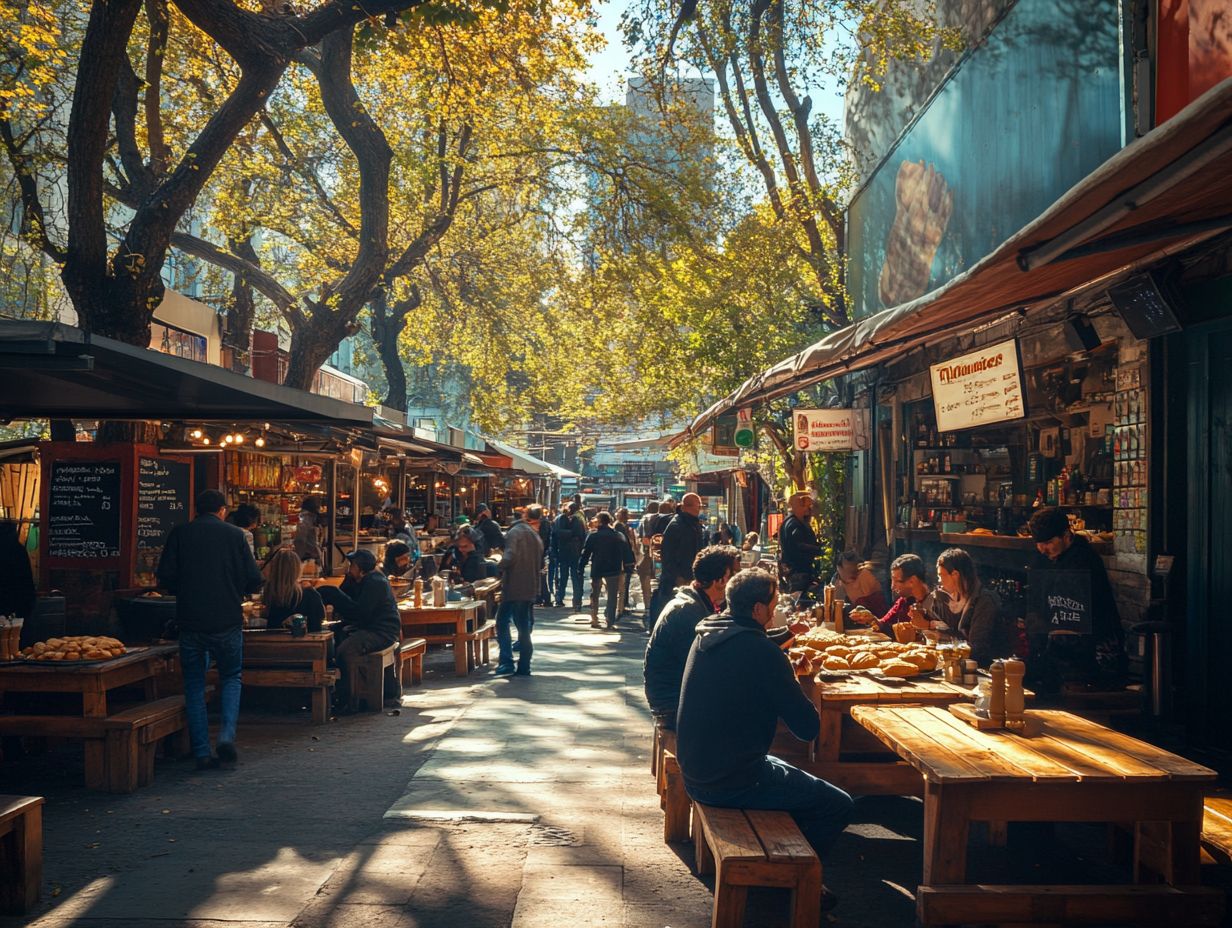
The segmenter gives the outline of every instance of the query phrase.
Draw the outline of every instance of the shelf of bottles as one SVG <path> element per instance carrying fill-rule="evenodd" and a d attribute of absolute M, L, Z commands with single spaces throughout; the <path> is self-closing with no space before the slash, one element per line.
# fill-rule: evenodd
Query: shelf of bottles
<path fill-rule="evenodd" d="M 1118 371 L 1116 396 L 1114 402 L 1114 425 L 1111 429 L 1114 472 L 1113 491 L 1114 508 L 1113 529 L 1116 535 L 1115 550 L 1117 554 L 1145 559 L 1147 552 L 1148 502 L 1148 434 L 1145 393 L 1141 366 Z"/>

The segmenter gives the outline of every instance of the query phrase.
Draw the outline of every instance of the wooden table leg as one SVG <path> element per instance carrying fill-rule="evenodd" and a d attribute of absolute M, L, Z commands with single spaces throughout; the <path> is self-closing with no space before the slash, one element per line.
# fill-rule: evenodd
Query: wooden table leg
<path fill-rule="evenodd" d="M 1201 883 L 1200 873 L 1201 833 L 1203 810 L 1203 797 L 1200 789 L 1194 789 L 1192 798 L 1189 803 L 1191 807 L 1189 816 L 1182 820 L 1173 820 L 1166 828 L 1168 847 L 1166 860 L 1168 872 L 1164 874 L 1165 882 L 1175 886 L 1197 885 Z"/>
<path fill-rule="evenodd" d="M 926 781 L 924 801 L 924 836 L 923 885 L 958 884 L 966 882 L 966 856 L 969 830 L 968 805 L 965 791 L 952 785 L 947 789 Z"/>
<path fill-rule="evenodd" d="M 455 656 L 455 672 L 457 676 L 464 677 L 468 675 L 470 668 L 469 642 L 466 633 L 466 620 L 463 618 L 458 620 L 458 625 L 456 629 L 454 646 Z"/>
<path fill-rule="evenodd" d="M 842 721 L 844 713 L 827 706 L 823 705 L 820 715 L 820 730 L 817 742 L 815 760 L 819 762 L 837 763 L 840 759 L 841 747 L 841 735 Z"/>

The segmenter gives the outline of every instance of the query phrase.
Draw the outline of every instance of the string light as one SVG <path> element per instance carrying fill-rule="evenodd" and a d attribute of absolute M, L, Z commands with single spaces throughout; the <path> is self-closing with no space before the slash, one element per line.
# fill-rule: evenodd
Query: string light
<path fill-rule="evenodd" d="M 190 437 L 195 440 L 199 440 L 203 438 L 204 434 L 201 428 L 194 428 L 190 433 Z"/>
<path fill-rule="evenodd" d="M 265 447 L 266 441 L 263 435 L 260 435 L 255 439 L 254 443 L 256 447 L 261 448 Z"/>
<path fill-rule="evenodd" d="M 229 433 L 224 436 L 222 440 L 224 444 L 232 444 L 234 440 L 234 436 Z"/>
<path fill-rule="evenodd" d="M 234 436 L 234 444 L 243 444 L 245 440 L 244 434 L 237 432 Z"/>

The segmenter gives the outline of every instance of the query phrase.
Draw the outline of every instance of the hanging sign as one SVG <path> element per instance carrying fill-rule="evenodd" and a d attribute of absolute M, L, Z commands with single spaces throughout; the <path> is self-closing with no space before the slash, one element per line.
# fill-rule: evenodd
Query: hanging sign
<path fill-rule="evenodd" d="M 794 447 L 801 452 L 824 452 L 862 450 L 868 447 L 867 430 L 863 411 L 851 409 L 813 409 L 795 408 L 791 412 L 794 428 Z"/>
<path fill-rule="evenodd" d="M 1017 342 L 1011 339 L 929 367 L 938 432 L 948 432 L 1023 418 L 1026 411 Z"/>
<path fill-rule="evenodd" d="M 755 437 L 752 421 L 752 409 L 745 408 L 737 410 L 737 424 L 733 439 L 736 446 L 743 449 L 753 448 Z"/>

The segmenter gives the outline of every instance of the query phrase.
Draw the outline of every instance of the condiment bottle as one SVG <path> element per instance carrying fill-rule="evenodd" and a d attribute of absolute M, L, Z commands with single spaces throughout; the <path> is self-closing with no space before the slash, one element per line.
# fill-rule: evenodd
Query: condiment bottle
<path fill-rule="evenodd" d="M 1023 682 L 1025 667 L 1024 662 L 1016 658 L 1011 658 L 1003 661 L 1004 667 L 1006 690 L 1005 696 L 1006 726 L 1012 729 L 1020 730 L 1025 727 L 1025 696 Z"/>
<path fill-rule="evenodd" d="M 413 604 L 415 608 L 422 608 L 423 604 L 423 598 L 424 584 L 422 578 L 415 578 L 413 589 Z"/>
<path fill-rule="evenodd" d="M 844 631 L 844 617 L 843 613 L 844 601 L 836 596 L 833 601 L 834 629 L 836 633 L 842 634 Z"/>
<path fill-rule="evenodd" d="M 991 664 L 990 671 L 991 680 L 989 710 L 989 718 L 1000 727 L 1004 727 L 1006 722 L 1006 673 L 1003 661 L 997 660 Z"/>

